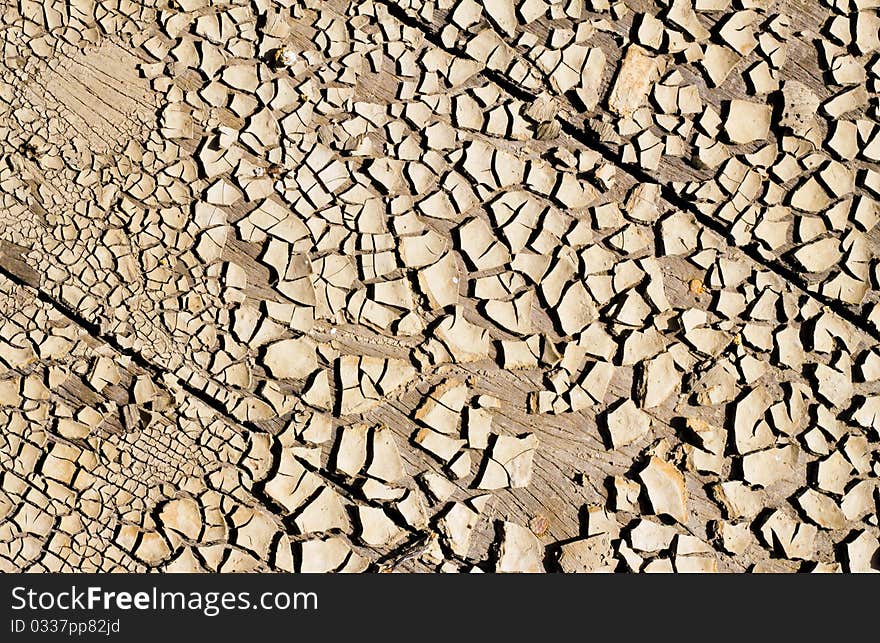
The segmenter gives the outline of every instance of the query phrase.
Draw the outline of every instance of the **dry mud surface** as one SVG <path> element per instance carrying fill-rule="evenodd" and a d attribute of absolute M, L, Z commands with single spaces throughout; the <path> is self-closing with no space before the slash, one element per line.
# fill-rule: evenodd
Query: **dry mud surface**
<path fill-rule="evenodd" d="M 880 572 L 880 348 L 880 13 L 880 0 L 263 0 L 220 2 L 205 0 L 12 0 L 0 10 L 0 571 Z"/>

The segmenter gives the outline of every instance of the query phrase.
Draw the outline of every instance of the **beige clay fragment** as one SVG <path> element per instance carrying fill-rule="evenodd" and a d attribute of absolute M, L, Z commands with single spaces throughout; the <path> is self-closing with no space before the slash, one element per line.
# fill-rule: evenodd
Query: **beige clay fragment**
<path fill-rule="evenodd" d="M 672 464 L 653 456 L 646 467 L 640 471 L 639 476 L 652 507 L 655 513 L 669 516 L 682 523 L 686 523 L 688 518 L 687 500 L 688 496 L 684 478 L 682 474 Z"/>
<path fill-rule="evenodd" d="M 545 571 L 542 561 L 544 554 L 544 549 L 533 533 L 525 527 L 511 522 L 504 522 L 502 526 L 502 539 L 499 546 L 498 557 L 496 564 L 496 571 L 502 573 L 541 573 Z"/>
<path fill-rule="evenodd" d="M 771 106 L 738 99 L 730 101 L 727 105 L 726 113 L 723 122 L 723 129 L 732 143 L 739 144 L 749 143 L 753 141 L 766 139 L 769 135 L 772 110 Z"/>
<path fill-rule="evenodd" d="M 476 487 L 482 489 L 496 489 L 508 487 L 516 488 L 527 487 L 531 483 L 533 461 L 538 444 L 538 438 L 532 434 L 519 438 L 504 436 L 496 436 L 487 452 L 483 465 L 484 469 L 481 475 L 475 482 Z"/>
<path fill-rule="evenodd" d="M 608 99 L 609 107 L 618 114 L 625 116 L 632 114 L 646 99 L 652 85 L 659 73 L 660 65 L 659 60 L 637 45 L 631 45 L 627 50 Z"/>
<path fill-rule="evenodd" d="M 611 444 L 616 448 L 629 444 L 639 439 L 649 431 L 651 423 L 650 416 L 640 409 L 629 399 L 622 404 L 618 406 L 608 414 L 605 420 Z"/>

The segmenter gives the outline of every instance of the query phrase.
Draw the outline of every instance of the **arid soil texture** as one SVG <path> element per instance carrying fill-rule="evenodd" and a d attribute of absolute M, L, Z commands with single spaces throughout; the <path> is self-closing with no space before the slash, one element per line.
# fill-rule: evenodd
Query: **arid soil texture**
<path fill-rule="evenodd" d="M 45 0 L 9 0 L 0 14 L 0 571 L 419 572 L 880 572 L 880 227 L 880 0 Z"/>

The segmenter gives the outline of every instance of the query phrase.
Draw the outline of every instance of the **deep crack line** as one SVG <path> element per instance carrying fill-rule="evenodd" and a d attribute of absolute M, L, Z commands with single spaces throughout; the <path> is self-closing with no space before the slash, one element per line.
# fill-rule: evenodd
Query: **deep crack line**
<path fill-rule="evenodd" d="M 695 220 L 720 236 L 728 246 L 737 249 L 754 262 L 785 280 L 803 294 L 813 299 L 860 331 L 880 342 L 880 330 L 851 309 L 832 298 L 818 292 L 811 291 L 798 272 L 778 261 L 767 259 L 753 246 L 740 246 L 732 241 L 724 225 L 716 219 L 705 214 L 690 201 L 683 197 L 670 185 L 654 177 L 638 165 L 621 161 L 618 153 L 600 141 L 597 135 L 557 115 L 563 132 L 589 149 L 599 154 L 608 162 L 627 173 L 639 182 L 657 184 L 660 188 L 662 197 L 673 206 L 694 216 Z M 391 0 L 375 0 L 388 9 L 389 14 L 411 28 L 418 29 L 431 44 L 451 54 L 478 62 L 459 47 L 446 45 L 427 23 L 411 15 Z M 518 100 L 533 101 L 539 97 L 499 72 L 484 66 L 480 74 Z"/>

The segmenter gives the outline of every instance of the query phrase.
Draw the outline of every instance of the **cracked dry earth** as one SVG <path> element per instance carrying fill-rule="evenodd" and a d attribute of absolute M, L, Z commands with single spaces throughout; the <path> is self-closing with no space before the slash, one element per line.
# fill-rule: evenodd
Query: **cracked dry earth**
<path fill-rule="evenodd" d="M 14 0 L 0 8 L 0 571 L 18 571 L 867 572 L 880 570 L 880 227 L 880 0 L 230 0 Z"/>

